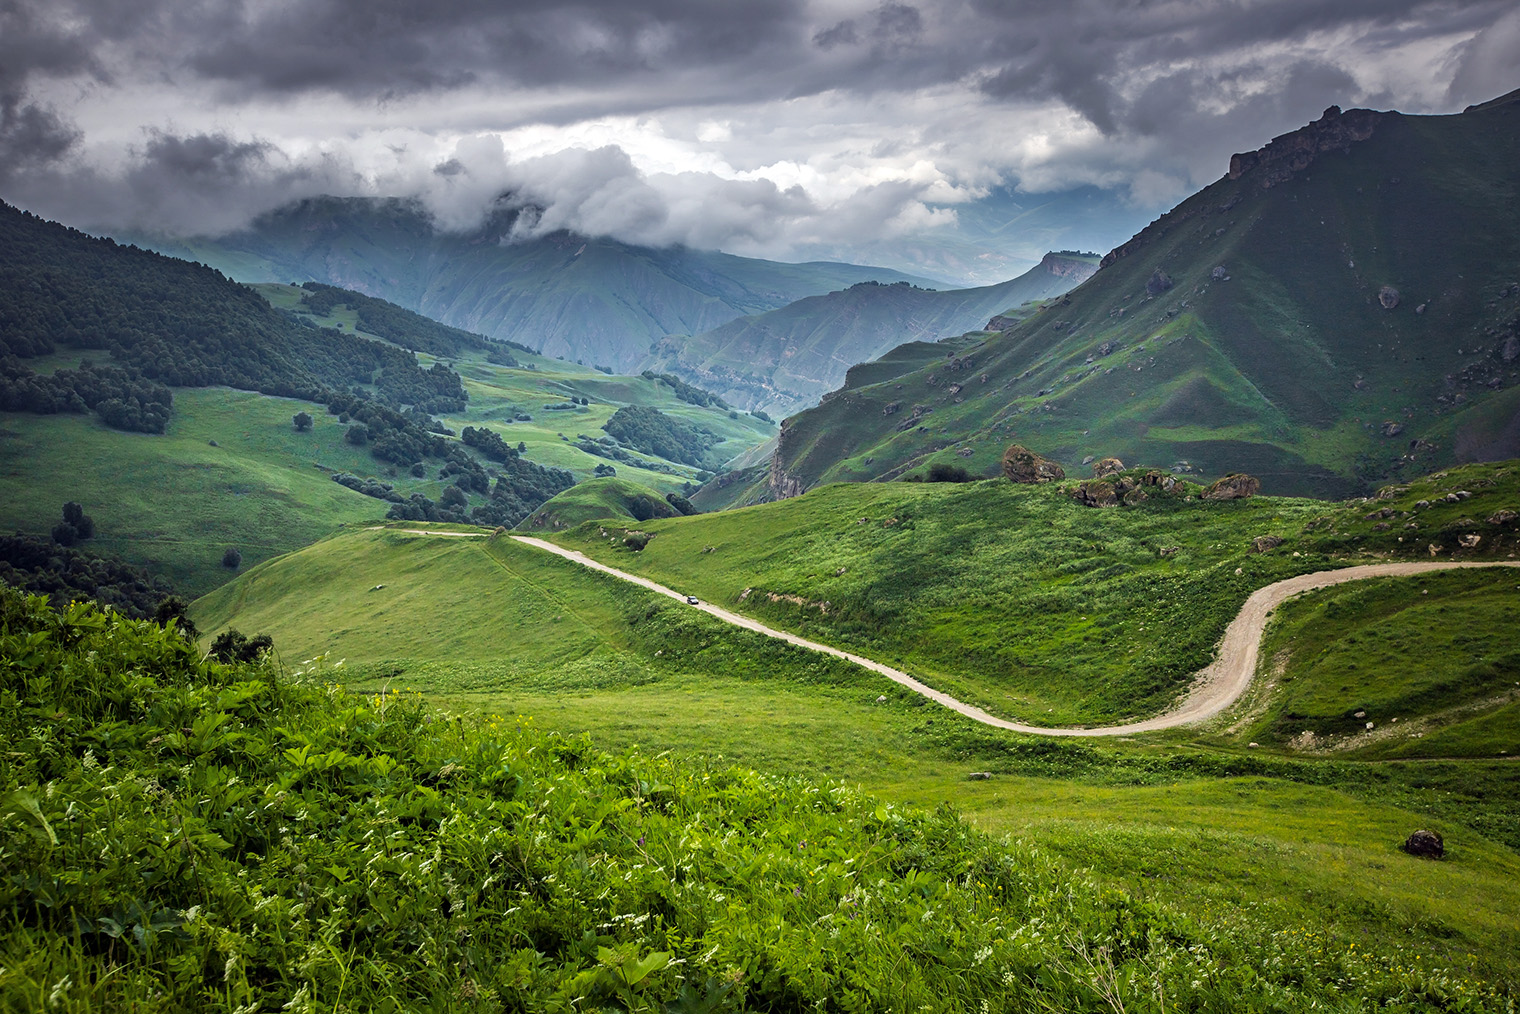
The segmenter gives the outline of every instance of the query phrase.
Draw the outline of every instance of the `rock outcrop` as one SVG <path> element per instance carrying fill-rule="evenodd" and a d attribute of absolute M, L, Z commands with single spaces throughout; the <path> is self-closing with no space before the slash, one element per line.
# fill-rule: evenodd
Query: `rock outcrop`
<path fill-rule="evenodd" d="M 1227 475 L 1212 484 L 1200 495 L 1207 500 L 1230 500 L 1250 497 L 1259 492 L 1261 483 L 1257 478 L 1243 473 Z"/>
<path fill-rule="evenodd" d="M 1324 111 L 1321 118 L 1297 130 L 1277 137 L 1256 151 L 1236 154 L 1231 157 L 1228 178 L 1234 180 L 1251 173 L 1259 186 L 1265 190 L 1287 181 L 1310 166 L 1319 154 L 1330 151 L 1349 151 L 1352 144 L 1370 138 L 1383 114 L 1368 109 L 1354 109 L 1344 113 L 1338 106 L 1331 106 Z"/>
<path fill-rule="evenodd" d="M 1089 260 L 1051 252 L 1045 255 L 1040 266 L 1053 276 L 1074 279 L 1077 284 L 1084 281 L 1096 272 L 1097 267 Z"/>
<path fill-rule="evenodd" d="M 1123 472 L 1125 467 L 1122 461 L 1115 457 L 1105 457 L 1094 463 L 1092 467 L 1093 478 L 1098 479 L 1111 475 Z"/>
<path fill-rule="evenodd" d="M 1282 545 L 1285 540 L 1279 536 L 1271 535 L 1264 535 L 1253 538 L 1249 552 L 1253 554 L 1265 553 Z"/>
<path fill-rule="evenodd" d="M 1002 458 L 1002 470 L 1011 482 L 1026 484 L 1043 483 L 1059 481 L 1065 477 L 1064 469 L 1058 464 L 1038 454 L 1019 444 L 1012 444 L 1005 451 Z"/>

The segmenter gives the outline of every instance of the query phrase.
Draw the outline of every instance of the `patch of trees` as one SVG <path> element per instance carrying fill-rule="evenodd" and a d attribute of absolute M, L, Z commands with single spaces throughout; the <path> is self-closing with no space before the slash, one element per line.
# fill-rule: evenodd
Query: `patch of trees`
<path fill-rule="evenodd" d="M 224 663 L 254 663 L 264 654 L 273 650 L 272 638 L 266 634 L 258 634 L 250 639 L 235 628 L 229 628 L 214 639 L 209 652 L 212 657 Z"/>
<path fill-rule="evenodd" d="M 641 406 L 627 406 L 618 410 L 603 427 L 604 431 L 621 443 L 645 453 L 703 468 L 709 467 L 708 450 L 719 441 L 711 433 L 652 408 Z"/>
<path fill-rule="evenodd" d="M 425 430 L 405 414 L 354 394 L 332 395 L 327 405 L 329 413 L 350 420 L 350 432 L 344 436 L 352 443 L 369 445 L 373 457 L 407 467 L 427 457 L 444 458 L 448 453 L 448 443 L 439 435 Z M 363 426 L 363 437 L 355 436 L 355 428 Z"/>
<path fill-rule="evenodd" d="M 487 526 L 513 527 L 554 495 L 574 485 L 574 476 L 562 470 L 549 468 L 524 460 L 514 451 L 503 462 L 493 485 L 487 472 L 462 449 L 456 446 L 440 474 L 441 479 L 453 478 L 454 482 L 437 501 L 418 493 L 392 506 L 386 517 L 397 520 L 471 523 Z M 468 503 L 468 493 L 485 495 L 485 502 L 470 509 Z"/>
<path fill-rule="evenodd" d="M 337 473 L 332 476 L 333 481 L 364 495 L 394 503 L 403 503 L 403 497 L 395 491 L 391 484 L 381 483 L 371 477 L 362 478 L 346 473 Z"/>
<path fill-rule="evenodd" d="M 0 410 L 44 414 L 96 412 L 105 424 L 115 428 L 138 432 L 163 433 L 172 410 L 172 396 L 168 388 L 147 378 L 134 369 L 97 365 L 87 360 L 77 369 L 62 369 L 51 375 L 37 374 L 11 354 L 0 358 Z"/>
<path fill-rule="evenodd" d="M 76 502 L 71 501 L 64 503 L 62 512 L 63 520 L 51 530 L 52 540 L 62 546 L 71 546 L 79 541 L 94 538 L 95 526 L 92 516 L 84 514 L 82 506 Z"/>
<path fill-rule="evenodd" d="M 18 533 L 12 536 L 0 536 L 0 581 L 31 594 L 46 595 L 54 608 L 63 608 L 71 601 L 92 599 L 137 619 L 153 618 L 161 603 L 174 593 L 170 585 L 140 568 L 117 559 L 66 546 L 45 537 Z"/>
<path fill-rule="evenodd" d="M 460 435 L 462 442 L 475 449 L 485 457 L 497 462 L 505 462 L 518 457 L 518 451 L 509 445 L 495 432 L 487 429 L 465 426 Z"/>
<path fill-rule="evenodd" d="M 631 466 L 673 475 L 678 474 L 675 468 L 663 461 L 651 461 L 638 457 L 619 446 L 611 436 L 605 436 L 595 440 L 583 434 L 578 434 L 572 445 L 587 453 L 627 464 Z"/>
<path fill-rule="evenodd" d="M 381 299 L 308 280 L 302 287 L 306 292 L 301 301 L 309 312 L 322 316 L 330 315 L 335 306 L 346 306 L 355 311 L 359 329 L 413 351 L 422 351 L 435 356 L 453 358 L 465 350 L 485 351 L 510 361 L 501 365 L 517 366 L 517 362 L 504 348 L 530 353 L 532 349 L 514 342 L 495 340 L 438 322 Z"/>
<path fill-rule="evenodd" d="M 707 407 L 711 406 L 726 409 L 730 407 L 718 396 L 681 380 L 673 375 L 646 370 L 640 374 L 643 378 L 669 385 L 678 399 L 700 407 Z"/>

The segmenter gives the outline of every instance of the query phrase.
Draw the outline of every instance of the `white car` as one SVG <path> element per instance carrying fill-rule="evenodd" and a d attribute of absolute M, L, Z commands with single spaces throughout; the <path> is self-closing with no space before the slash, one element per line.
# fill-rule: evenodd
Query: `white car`
<path fill-rule="evenodd" d="M 699 604 L 699 601 L 697 597 L 692 595 L 688 595 L 685 597 L 686 603 L 694 605 Z"/>

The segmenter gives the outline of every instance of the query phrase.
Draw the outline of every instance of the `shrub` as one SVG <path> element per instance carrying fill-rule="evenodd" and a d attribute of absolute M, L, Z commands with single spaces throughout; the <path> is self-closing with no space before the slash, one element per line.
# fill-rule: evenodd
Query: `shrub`
<path fill-rule="evenodd" d="M 962 483 L 971 481 L 972 477 L 964 467 L 948 463 L 936 462 L 930 466 L 927 481 L 933 483 L 947 482 L 954 483 Z"/>
<path fill-rule="evenodd" d="M 225 551 L 222 560 L 222 565 L 227 568 L 232 569 L 236 569 L 241 565 L 242 559 L 242 554 L 239 549 L 232 547 L 228 547 Z"/>

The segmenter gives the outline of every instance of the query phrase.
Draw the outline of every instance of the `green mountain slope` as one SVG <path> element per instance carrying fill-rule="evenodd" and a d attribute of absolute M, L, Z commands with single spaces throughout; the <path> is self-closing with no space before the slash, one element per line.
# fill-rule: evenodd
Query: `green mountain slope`
<path fill-rule="evenodd" d="M 469 234 L 439 233 L 419 205 L 399 200 L 316 198 L 270 213 L 243 232 L 213 240 L 139 239 L 165 252 L 201 261 L 244 281 L 319 281 L 383 298 L 453 326 L 530 346 L 548 355 L 631 373 L 647 356 L 649 342 L 672 333 L 698 334 L 742 315 L 761 312 L 860 281 L 935 283 L 894 270 L 822 262 L 789 264 L 681 248 L 659 250 L 562 233 L 520 242 L 510 238 L 516 215 L 503 212 Z"/>
<path fill-rule="evenodd" d="M 890 377 L 864 374 L 820 407 L 790 420 L 781 436 L 770 495 L 784 495 L 826 480 L 885 477 L 943 456 L 992 475 L 1000 450 L 1015 439 L 1074 468 L 1087 456 L 1105 456 L 1203 474 L 1248 470 L 1275 491 L 1339 496 L 1407 472 L 1413 474 L 1456 461 L 1506 458 L 1520 450 L 1520 101 L 1513 96 L 1458 115 L 1422 117 L 1364 111 L 1337 112 L 1232 161 L 1231 172 L 1109 254 L 1096 276 L 1033 318 L 993 337 L 968 337 L 947 360 Z"/>
<path fill-rule="evenodd" d="M 510 525 L 620 452 L 626 475 L 666 492 L 690 490 L 710 473 L 651 453 L 628 454 L 600 430 L 621 408 L 638 404 L 702 432 L 714 465 L 772 436 L 772 425 L 713 404 L 708 396 L 654 377 L 616 377 L 559 362 L 444 326 L 396 306 L 340 290 L 268 284 L 256 292 L 205 267 L 99 239 L 0 205 L 0 422 L 0 525 L 46 537 L 67 501 L 81 502 L 97 523 L 89 548 L 113 552 L 168 579 L 186 594 L 203 593 L 236 573 L 221 563 L 227 549 L 238 550 L 243 567 L 309 543 L 341 525 L 400 511 L 411 517 Z M 466 426 L 493 436 L 462 441 Z"/>
<path fill-rule="evenodd" d="M 652 363 L 687 377 L 736 404 L 782 415 L 813 402 L 839 384 L 851 366 L 878 356 L 906 340 L 935 340 L 985 326 L 996 314 L 1015 313 L 1023 303 L 1058 296 L 1092 275 L 1098 259 L 1072 254 L 1048 254 L 1039 265 L 1015 279 L 981 288 L 939 291 L 920 289 L 905 283 L 888 284 L 862 283 L 825 295 L 806 298 L 767 313 L 741 318 L 694 337 L 673 334 L 651 348 Z"/>

